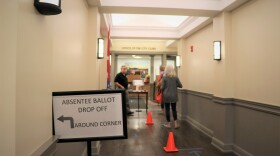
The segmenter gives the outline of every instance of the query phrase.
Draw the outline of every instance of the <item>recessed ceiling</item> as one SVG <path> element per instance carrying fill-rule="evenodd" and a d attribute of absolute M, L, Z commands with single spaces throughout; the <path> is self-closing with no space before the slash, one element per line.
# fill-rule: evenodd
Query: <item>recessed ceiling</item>
<path fill-rule="evenodd" d="M 165 15 L 155 15 L 135 14 L 111 14 L 112 24 L 112 26 L 117 26 L 136 27 L 168 27 L 175 28 L 182 24 L 188 17 L 189 16 L 185 16 Z"/>
<path fill-rule="evenodd" d="M 102 16 L 103 23 L 102 30 L 107 30 L 110 25 L 110 33 L 111 39 L 121 38 L 132 39 L 130 38 L 153 39 L 175 39 L 185 38 L 208 24 L 212 22 L 212 18 L 225 11 L 231 11 L 249 0 L 138 0 L 140 1 L 132 0 L 87 0 L 89 6 L 98 7 L 99 12 Z M 108 33 L 102 33 L 105 37 Z"/>

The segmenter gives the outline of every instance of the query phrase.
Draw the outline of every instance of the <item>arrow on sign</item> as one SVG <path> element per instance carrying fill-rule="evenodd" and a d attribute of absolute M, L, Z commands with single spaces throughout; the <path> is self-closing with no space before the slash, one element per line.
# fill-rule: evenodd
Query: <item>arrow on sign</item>
<path fill-rule="evenodd" d="M 64 122 L 66 120 L 70 120 L 71 129 L 72 128 L 74 128 L 74 119 L 71 117 L 64 117 L 63 115 L 58 118 L 57 119 L 62 122 Z"/>

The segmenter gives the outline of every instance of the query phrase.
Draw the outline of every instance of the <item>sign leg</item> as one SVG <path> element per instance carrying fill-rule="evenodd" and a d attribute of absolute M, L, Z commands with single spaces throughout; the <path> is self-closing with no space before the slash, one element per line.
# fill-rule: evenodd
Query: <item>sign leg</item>
<path fill-rule="evenodd" d="M 87 155 L 90 156 L 91 156 L 91 141 L 87 141 Z"/>
<path fill-rule="evenodd" d="M 141 112 L 143 110 L 139 110 L 139 92 L 138 94 L 138 110 L 135 111 L 137 112 Z"/>

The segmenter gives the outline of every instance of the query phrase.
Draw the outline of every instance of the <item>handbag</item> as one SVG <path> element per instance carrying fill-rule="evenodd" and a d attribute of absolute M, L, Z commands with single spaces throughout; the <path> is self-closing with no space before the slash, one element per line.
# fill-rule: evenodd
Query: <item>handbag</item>
<path fill-rule="evenodd" d="M 159 104 L 163 103 L 162 102 L 162 90 L 160 88 L 156 96 L 156 102 Z"/>
<path fill-rule="evenodd" d="M 157 85 L 158 91 L 156 97 L 156 102 L 159 104 L 163 103 L 162 102 L 162 89 L 160 89 L 162 84 L 161 85 L 162 81 L 162 75 L 158 78 L 157 83 L 158 81 Z"/>

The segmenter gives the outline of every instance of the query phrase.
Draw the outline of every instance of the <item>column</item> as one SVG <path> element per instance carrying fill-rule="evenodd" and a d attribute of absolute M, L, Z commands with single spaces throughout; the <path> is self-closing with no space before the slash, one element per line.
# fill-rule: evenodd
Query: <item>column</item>
<path fill-rule="evenodd" d="M 214 96 L 225 98 L 230 98 L 234 97 L 233 90 L 234 92 L 234 68 L 233 70 L 234 64 L 234 58 L 230 47 L 231 39 L 231 14 L 227 12 L 224 12 L 217 16 L 213 20 L 213 37 L 214 35 L 213 41 L 221 41 L 222 57 L 221 61 L 216 61 L 215 64 L 214 79 L 213 86 L 215 86 L 213 92 Z M 222 122 L 220 123 L 222 126 L 213 128 L 214 134 L 212 141 L 212 144 L 219 146 L 218 142 L 222 141 L 227 146 L 221 147 L 223 150 L 227 150 L 231 148 L 230 146 L 233 142 L 234 117 L 233 116 L 234 112 L 234 108 L 229 104 L 225 104 L 223 108 L 224 116 Z M 220 132 L 216 134 L 215 132 Z"/>
<path fill-rule="evenodd" d="M 177 73 L 179 78 L 183 78 L 184 75 L 181 74 L 181 70 L 180 70 L 183 65 L 183 61 L 185 60 L 187 51 L 187 47 L 185 39 L 180 39 L 177 44 L 177 50 L 178 48 L 177 52 L 178 53 L 176 54 L 181 56 L 181 67 L 177 68 Z"/>
<path fill-rule="evenodd" d="M 162 54 L 162 65 L 166 66 L 167 64 L 167 55 L 166 54 Z"/>
<path fill-rule="evenodd" d="M 154 55 L 149 56 L 151 57 L 151 61 L 150 68 L 151 69 L 150 74 L 150 83 L 153 82 L 154 82 Z"/>

